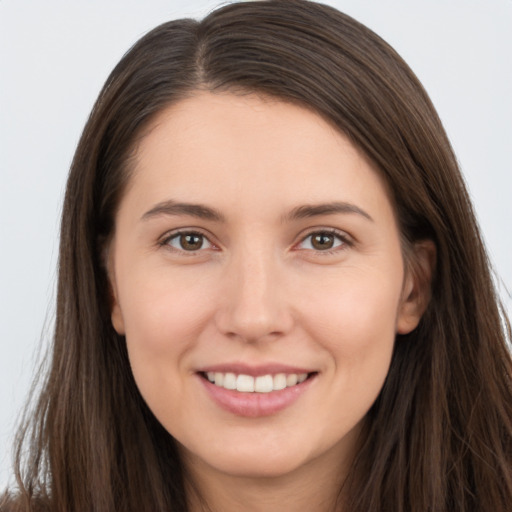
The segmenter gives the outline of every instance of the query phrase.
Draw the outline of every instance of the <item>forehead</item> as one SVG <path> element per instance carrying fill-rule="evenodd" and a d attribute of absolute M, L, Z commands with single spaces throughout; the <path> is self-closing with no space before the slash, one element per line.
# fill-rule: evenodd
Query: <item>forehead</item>
<path fill-rule="evenodd" d="M 317 114 L 301 106 L 254 94 L 240 95 L 220 93 L 199 92 L 170 106 L 156 117 L 138 145 L 135 157 L 135 168 L 127 194 L 132 190 L 139 196 L 154 201 L 164 200 L 170 195 L 199 202 L 223 202 L 243 209 L 255 203 L 293 208 L 299 203 L 309 203 L 344 200 L 361 201 L 373 208 L 392 208 L 384 180 L 369 159 L 339 131 Z"/>

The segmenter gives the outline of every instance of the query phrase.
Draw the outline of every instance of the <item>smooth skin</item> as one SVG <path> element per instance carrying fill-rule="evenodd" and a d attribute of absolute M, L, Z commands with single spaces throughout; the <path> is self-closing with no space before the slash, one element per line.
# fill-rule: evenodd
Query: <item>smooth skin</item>
<path fill-rule="evenodd" d="M 117 213 L 115 231 L 107 256 L 113 294 L 112 321 L 117 332 L 125 335 L 133 373 L 140 392 L 159 421 L 179 443 L 189 485 L 191 511 L 202 511 L 199 493 L 213 511 L 331 511 L 356 449 L 363 419 L 379 393 L 388 372 L 396 333 L 408 333 L 417 326 L 428 298 L 424 283 L 406 270 L 394 208 L 384 182 L 375 167 L 346 137 L 315 113 L 300 106 L 252 94 L 198 92 L 161 112 L 137 146 L 134 171 Z M 197 369 L 230 362 L 251 365 L 284 364 L 316 372 L 306 391 L 292 404 L 275 414 L 246 418 L 220 408 L 206 391 Z M 433 248 L 426 244 L 416 247 L 413 256 L 428 275 Z"/>

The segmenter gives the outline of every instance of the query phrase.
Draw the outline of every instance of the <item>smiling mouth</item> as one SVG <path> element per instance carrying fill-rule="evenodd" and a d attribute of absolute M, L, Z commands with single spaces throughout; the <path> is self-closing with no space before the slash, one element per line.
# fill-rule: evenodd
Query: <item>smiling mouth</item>
<path fill-rule="evenodd" d="M 202 372 L 201 375 L 211 383 L 218 387 L 229 390 L 233 390 L 244 393 L 270 393 L 299 385 L 316 374 L 316 372 L 308 373 L 282 373 L 254 376 L 243 374 L 237 374 L 229 372 Z"/>

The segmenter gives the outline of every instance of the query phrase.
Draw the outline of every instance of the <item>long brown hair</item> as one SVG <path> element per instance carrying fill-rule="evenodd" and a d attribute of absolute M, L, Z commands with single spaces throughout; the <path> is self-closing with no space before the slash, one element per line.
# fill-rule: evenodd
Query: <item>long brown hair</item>
<path fill-rule="evenodd" d="M 114 228 L 114 216 L 130 174 L 131 156 L 144 129 L 159 111 L 199 89 L 214 91 L 257 92 L 311 108 L 343 132 L 375 162 L 393 194 L 405 248 L 417 240 L 431 239 L 438 248 L 431 300 L 418 328 L 407 336 L 398 336 L 389 374 L 379 397 L 367 415 L 365 438 L 344 488 L 347 510 L 354 512 L 404 512 L 451 511 L 507 512 L 512 504 L 512 366 L 507 344 L 511 336 L 509 322 L 500 310 L 487 259 L 468 195 L 449 142 L 430 100 L 414 74 L 392 48 L 364 26 L 330 7 L 302 0 L 271 0 L 237 3 L 218 9 L 200 22 L 186 19 L 165 23 L 147 34 L 126 54 L 108 78 L 84 130 L 71 167 L 62 217 L 56 325 L 53 352 L 37 406 L 20 431 L 17 448 L 17 498 L 4 497 L 6 510 L 97 511 L 187 511 L 183 473 L 174 440 L 156 420 L 140 396 L 130 370 L 124 338 L 116 334 L 110 322 L 110 292 L 101 254 Z"/>

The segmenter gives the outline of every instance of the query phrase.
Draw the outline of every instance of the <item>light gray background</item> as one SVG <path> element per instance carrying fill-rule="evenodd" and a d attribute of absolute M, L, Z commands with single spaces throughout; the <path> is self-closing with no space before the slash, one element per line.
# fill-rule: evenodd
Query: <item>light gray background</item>
<path fill-rule="evenodd" d="M 210 0 L 85 0 L 72 2 L 64 0 L 0 0 L 0 490 L 4 487 L 10 474 L 9 461 L 15 422 L 27 394 L 38 352 L 51 338 L 59 214 L 67 171 L 78 139 L 94 100 L 109 72 L 127 49 L 143 34 L 158 24 L 176 17 L 201 17 L 221 2 Z M 512 289 L 512 202 L 512 0 L 326 0 L 331 4 L 366 24 L 394 46 L 418 75 L 436 105 L 456 151 L 471 192 L 492 260 L 502 281 L 502 294 L 510 315 L 512 303 L 504 288 Z"/>

